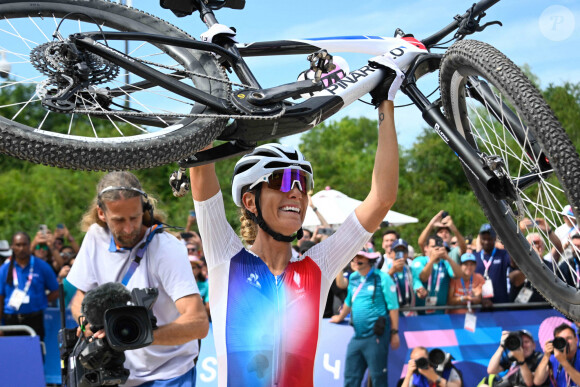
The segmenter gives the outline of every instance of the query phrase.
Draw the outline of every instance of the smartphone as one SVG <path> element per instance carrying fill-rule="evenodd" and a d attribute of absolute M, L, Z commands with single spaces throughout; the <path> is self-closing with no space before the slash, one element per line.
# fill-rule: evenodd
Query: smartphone
<path fill-rule="evenodd" d="M 48 230 L 47 225 L 43 224 L 42 224 L 39 226 L 39 230 L 45 235 L 46 235 Z"/>
<path fill-rule="evenodd" d="M 443 211 L 442 216 L 441 214 L 441 219 L 447 218 L 446 217 L 450 214 L 446 211 Z"/>
<path fill-rule="evenodd" d="M 195 217 L 196 215 L 195 211 L 194 210 L 190 210 L 189 213 L 190 216 Z"/>
<path fill-rule="evenodd" d="M 332 235 L 333 231 L 331 228 L 322 228 L 318 230 L 318 233 L 324 235 Z"/>
<path fill-rule="evenodd" d="M 401 259 L 403 259 L 405 254 L 405 252 L 403 251 L 396 251 L 395 254 L 395 258 L 396 260 Z"/>

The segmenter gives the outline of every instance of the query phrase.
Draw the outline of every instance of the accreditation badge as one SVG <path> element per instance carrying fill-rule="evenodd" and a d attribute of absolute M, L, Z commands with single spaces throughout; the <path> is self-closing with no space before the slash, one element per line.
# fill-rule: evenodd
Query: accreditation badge
<path fill-rule="evenodd" d="M 9 306 L 16 310 L 19 310 L 20 306 L 24 303 L 27 297 L 26 294 L 23 290 L 19 289 L 15 289 L 12 293 L 12 294 L 9 300 L 8 305 Z"/>
<path fill-rule="evenodd" d="M 475 314 L 471 312 L 467 312 L 465 316 L 464 329 L 469 331 L 471 332 L 475 332 L 476 328 L 476 322 L 477 318 Z"/>
<path fill-rule="evenodd" d="M 517 303 L 525 304 L 528 303 L 531 298 L 533 291 L 529 288 L 525 286 L 523 286 L 520 290 L 515 300 L 516 304 Z"/>
<path fill-rule="evenodd" d="M 493 286 L 492 282 L 490 278 L 486 278 L 484 283 L 482 287 L 482 297 L 485 298 L 492 298 L 494 297 L 494 293 Z"/>

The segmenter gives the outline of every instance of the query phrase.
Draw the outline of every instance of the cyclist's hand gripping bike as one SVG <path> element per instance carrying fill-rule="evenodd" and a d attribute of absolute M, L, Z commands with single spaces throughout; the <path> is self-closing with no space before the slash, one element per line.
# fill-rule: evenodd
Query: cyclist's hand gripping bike
<path fill-rule="evenodd" d="M 386 75 L 383 69 L 366 66 L 353 71 L 335 62 L 329 53 L 342 51 L 391 56 L 406 75 L 402 90 L 420 110 L 424 118 L 456 154 L 483 209 L 516 263 L 538 290 L 559 309 L 576 319 L 580 318 L 580 273 L 575 270 L 579 249 L 570 237 L 558 244 L 549 231 L 562 223 L 561 208 L 569 203 L 576 215 L 580 208 L 580 161 L 575 148 L 537 90 L 510 60 L 488 44 L 463 38 L 498 22 L 481 24 L 486 10 L 500 0 L 481 0 L 443 29 L 420 41 L 398 30 L 394 38 L 367 36 L 294 40 L 235 44 L 235 31 L 218 23 L 213 12 L 222 7 L 243 8 L 245 0 L 163 0 L 164 5 L 183 15 L 198 11 L 208 29 L 199 41 L 161 19 L 132 8 L 99 0 L 76 1 L 64 0 L 4 0 L 0 5 L 0 76 L 4 78 L 0 90 L 0 152 L 31 161 L 66 168 L 98 170 L 147 168 L 179 161 L 181 169 L 172 179 L 174 190 L 184 188 L 186 167 L 247 153 L 259 141 L 269 140 L 308 130 L 374 89 Z M 312 66 L 299 81 L 263 89 L 243 58 L 285 54 L 307 54 Z M 415 83 L 423 75 L 439 70 L 440 98 L 431 103 Z M 548 249 L 536 249 L 527 241 L 521 226 L 526 219 L 543 219 L 547 222 L 533 222 L 526 232 L 539 232 Z M 561 265 L 541 259 L 552 248 L 565 250 Z M 444 48 L 438 43 L 450 34 L 456 42 L 442 54 L 431 52 Z M 217 138 L 225 143 L 207 151 L 197 152 Z M 133 42 L 129 51 L 126 42 Z"/>

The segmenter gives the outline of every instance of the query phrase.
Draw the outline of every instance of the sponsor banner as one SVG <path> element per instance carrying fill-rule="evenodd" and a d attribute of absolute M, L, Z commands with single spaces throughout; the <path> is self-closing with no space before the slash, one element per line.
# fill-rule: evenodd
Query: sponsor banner
<path fill-rule="evenodd" d="M 396 386 L 399 379 L 404 375 L 406 362 L 413 347 L 421 345 L 428 349 L 439 348 L 453 355 L 456 367 L 463 372 L 465 386 L 474 386 L 485 376 L 488 362 L 498 346 L 502 330 L 513 331 L 525 329 L 534 335 L 537 350 L 542 351 L 542 342 L 552 339 L 551 334 L 554 327 L 567 320 L 558 312 L 552 309 L 489 312 L 478 312 L 476 329 L 474 333 L 464 329 L 465 315 L 432 315 L 409 317 L 401 317 L 399 326 L 401 346 L 397 351 L 390 350 L 388 362 L 389 386 Z M 332 324 L 325 318 L 321 324 L 318 351 L 315 367 L 315 386 L 342 386 L 347 345 L 353 333 L 353 328 L 346 323 Z M 57 333 L 60 328 L 59 311 L 55 308 L 48 308 L 45 318 L 46 334 L 46 349 L 45 374 L 47 383 L 60 383 L 60 364 L 57 337 Z M 197 366 L 197 386 L 217 386 L 217 362 L 212 332 L 210 327 L 210 334 L 202 341 L 200 357 Z M 67 326 L 72 327 L 76 324 L 67 312 Z"/>

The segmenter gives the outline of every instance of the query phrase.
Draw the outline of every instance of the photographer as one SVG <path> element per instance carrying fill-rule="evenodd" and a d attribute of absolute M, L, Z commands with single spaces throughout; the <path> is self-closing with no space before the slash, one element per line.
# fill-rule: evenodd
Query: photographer
<path fill-rule="evenodd" d="M 425 347 L 420 346 L 414 348 L 411 353 L 409 362 L 407 364 L 407 372 L 401 387 L 429 387 L 433 386 L 442 387 L 462 387 L 461 375 L 449 362 L 444 366 L 442 371 L 438 372 L 435 370 L 429 359 L 430 355 Z"/>
<path fill-rule="evenodd" d="M 549 377 L 552 387 L 567 387 L 580 385 L 580 358 L 577 357 L 578 339 L 573 328 L 565 323 L 563 323 L 554 329 L 554 340 L 545 342 L 543 357 L 535 372 L 533 381 L 535 385 L 540 385 L 546 381 Z"/>
<path fill-rule="evenodd" d="M 502 386 L 533 386 L 533 373 L 536 369 L 542 357 L 541 352 L 535 351 L 535 345 L 533 337 L 526 329 L 514 332 L 504 331 L 502 333 L 500 345 L 490 360 L 487 369 L 488 374 L 499 374 L 507 370 L 507 372 L 502 379 L 503 382 Z M 541 384 L 547 386 L 548 384 Z"/>
<path fill-rule="evenodd" d="M 75 319 L 79 319 L 82 303 L 85 298 L 85 293 L 103 284 L 111 282 L 122 282 L 129 290 L 139 288 L 158 288 L 159 296 L 152 309 L 159 328 L 153 331 L 153 342 L 151 346 L 125 352 L 126 360 L 123 366 L 131 372 L 125 386 L 143 385 L 152 386 L 164 385 L 195 386 L 194 360 L 198 354 L 198 340 L 206 336 L 209 328 L 208 318 L 198 291 L 184 244 L 162 229 L 154 217 L 154 209 L 152 201 L 142 189 L 138 179 L 130 172 L 113 172 L 104 176 L 97 185 L 98 194 L 87 213 L 83 217 L 83 226 L 88 230 L 67 280 L 78 289 L 71 303 L 71 310 Z M 104 329 L 94 333 L 89 330 L 84 334 L 99 339 L 105 336 Z"/>
<path fill-rule="evenodd" d="M 349 277 L 348 294 L 340 314 L 332 317 L 330 321 L 334 323 L 341 322 L 350 312 L 355 334 L 347 346 L 346 363 L 344 374 L 345 386 L 360 386 L 366 369 L 369 368 L 369 376 L 374 387 L 387 386 L 387 380 L 388 346 L 395 350 L 399 348 L 400 342 L 398 330 L 399 317 L 398 312 L 399 307 L 395 293 L 391 290 L 394 286 L 392 278 L 374 267 L 374 262 L 381 254 L 361 251 L 354 258 L 358 269 Z"/>

